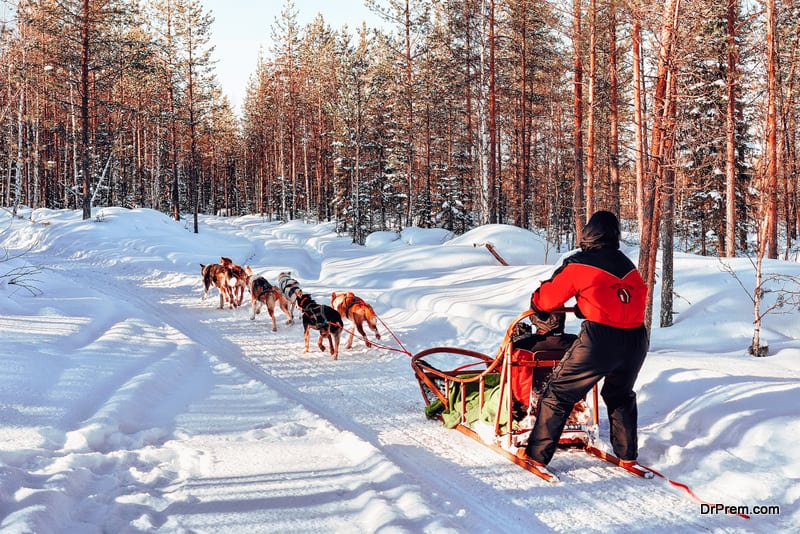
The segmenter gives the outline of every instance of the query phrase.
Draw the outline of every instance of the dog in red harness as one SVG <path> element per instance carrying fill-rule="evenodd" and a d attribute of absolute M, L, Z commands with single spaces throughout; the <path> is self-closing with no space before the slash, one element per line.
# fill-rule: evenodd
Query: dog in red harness
<path fill-rule="evenodd" d="M 319 332 L 318 346 L 320 350 L 325 351 L 324 340 L 327 339 L 329 343 L 330 351 L 335 361 L 338 357 L 338 351 L 343 324 L 341 316 L 337 311 L 329 306 L 315 302 L 310 295 L 304 293 L 298 297 L 297 305 L 301 308 L 302 321 L 304 330 L 304 336 L 305 352 L 309 352 L 309 343 L 310 331 L 313 329 Z"/>

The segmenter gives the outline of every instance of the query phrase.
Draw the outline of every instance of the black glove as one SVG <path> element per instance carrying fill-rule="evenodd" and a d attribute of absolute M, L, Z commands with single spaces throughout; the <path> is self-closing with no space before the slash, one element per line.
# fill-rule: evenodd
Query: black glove
<path fill-rule="evenodd" d="M 580 319 L 584 319 L 586 318 L 584 314 L 581 311 L 577 304 L 574 307 L 574 313 L 576 317 Z"/>
<path fill-rule="evenodd" d="M 541 310 L 534 304 L 533 296 L 535 295 L 535 291 L 531 297 L 531 308 L 534 312 L 537 318 L 542 321 L 546 321 L 550 316 L 550 312 Z"/>
<path fill-rule="evenodd" d="M 564 332 L 565 318 L 565 312 L 551 312 L 546 320 L 540 320 L 536 314 L 531 318 L 531 321 L 536 328 L 536 333 L 545 336 L 560 334 Z"/>

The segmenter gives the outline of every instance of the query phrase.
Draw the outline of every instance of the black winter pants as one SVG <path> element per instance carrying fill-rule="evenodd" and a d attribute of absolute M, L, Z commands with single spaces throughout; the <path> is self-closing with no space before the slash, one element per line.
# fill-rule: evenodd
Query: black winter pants
<path fill-rule="evenodd" d="M 637 431 L 638 418 L 636 396 L 633 388 L 648 349 L 647 333 L 644 326 L 631 329 L 620 329 L 584 320 L 579 336 L 554 370 L 540 400 L 538 415 L 526 448 L 526 455 L 544 464 L 549 463 L 556 450 L 560 436 L 575 403 L 582 399 L 600 379 L 605 378 L 601 393 L 608 410 L 611 443 L 615 454 L 623 460 L 635 460 L 638 454 Z"/>

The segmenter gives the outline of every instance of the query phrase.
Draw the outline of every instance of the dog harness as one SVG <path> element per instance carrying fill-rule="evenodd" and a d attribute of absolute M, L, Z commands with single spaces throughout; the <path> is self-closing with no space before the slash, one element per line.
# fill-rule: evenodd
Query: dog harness
<path fill-rule="evenodd" d="M 307 297 L 301 301 L 301 306 L 305 315 L 313 319 L 318 328 L 324 328 L 328 326 L 328 321 L 323 312 L 322 306 L 309 297 Z"/>
<path fill-rule="evenodd" d="M 253 282 L 253 288 L 262 288 L 264 292 L 268 291 L 273 287 L 268 280 L 262 277 L 258 277 Z"/>
<path fill-rule="evenodd" d="M 279 285 L 281 292 L 285 295 L 290 296 L 299 289 L 299 285 L 296 280 L 289 278 L 283 278 L 279 281 Z"/>
<path fill-rule="evenodd" d="M 349 316 L 350 311 L 353 306 L 364 303 L 363 299 L 357 296 L 353 295 L 349 295 L 345 297 L 345 311 L 344 315 Z"/>

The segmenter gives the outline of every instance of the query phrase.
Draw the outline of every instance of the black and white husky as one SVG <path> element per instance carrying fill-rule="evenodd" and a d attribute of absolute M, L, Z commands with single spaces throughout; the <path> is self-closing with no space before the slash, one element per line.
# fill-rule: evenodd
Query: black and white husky
<path fill-rule="evenodd" d="M 281 272 L 277 277 L 278 286 L 284 296 L 289 302 L 289 324 L 293 324 L 293 310 L 296 305 L 299 310 L 298 300 L 303 294 L 298 282 L 293 278 L 291 276 L 291 272 Z"/>

